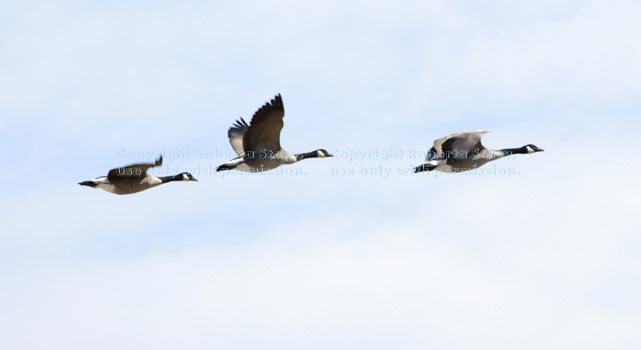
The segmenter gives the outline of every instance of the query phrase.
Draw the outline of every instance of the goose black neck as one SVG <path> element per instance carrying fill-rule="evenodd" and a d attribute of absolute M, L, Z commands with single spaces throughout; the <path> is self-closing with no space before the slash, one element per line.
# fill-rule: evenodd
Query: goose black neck
<path fill-rule="evenodd" d="M 157 177 L 162 181 L 162 183 L 172 182 L 170 181 L 182 181 L 183 179 L 183 175 L 181 174 L 177 174 L 177 175 L 161 177 Z"/>
<path fill-rule="evenodd" d="M 500 151 L 504 153 L 504 155 L 508 156 L 512 154 L 527 154 L 528 152 L 525 145 L 524 147 L 517 148 L 513 148 L 501 149 Z"/>
<path fill-rule="evenodd" d="M 318 156 L 317 150 L 312 152 L 310 152 L 298 154 L 296 156 L 296 160 L 298 161 L 309 158 L 317 158 Z"/>

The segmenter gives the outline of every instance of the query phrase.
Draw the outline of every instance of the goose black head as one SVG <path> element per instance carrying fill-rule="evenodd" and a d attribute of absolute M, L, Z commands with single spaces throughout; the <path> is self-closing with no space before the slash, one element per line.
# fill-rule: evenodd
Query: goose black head
<path fill-rule="evenodd" d="M 179 178 L 180 176 L 182 177 L 182 181 L 199 181 L 189 173 L 185 172 L 184 172 L 177 175 Z"/>
<path fill-rule="evenodd" d="M 324 149 L 318 149 L 317 151 L 316 149 L 317 157 L 319 158 L 332 157 L 334 156 L 330 154 Z"/>
<path fill-rule="evenodd" d="M 304 159 L 313 158 L 320 158 L 333 157 L 333 156 L 323 149 L 318 149 L 318 150 L 306 153 L 297 154 L 296 157 L 296 161 L 299 161 Z"/>
<path fill-rule="evenodd" d="M 535 145 L 531 144 L 529 144 L 523 147 L 526 149 L 527 153 L 533 153 L 540 152 L 544 151 L 544 150 L 540 148 Z"/>
<path fill-rule="evenodd" d="M 92 188 L 97 186 L 97 183 L 93 181 L 84 181 L 77 184 L 84 186 L 92 187 Z"/>

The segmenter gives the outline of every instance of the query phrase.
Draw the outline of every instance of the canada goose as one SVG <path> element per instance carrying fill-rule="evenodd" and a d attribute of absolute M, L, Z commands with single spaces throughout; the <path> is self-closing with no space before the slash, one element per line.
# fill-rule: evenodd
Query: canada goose
<path fill-rule="evenodd" d="M 311 152 L 292 155 L 285 151 L 280 144 L 280 133 L 283 127 L 284 108 L 281 95 L 279 94 L 259 109 L 253 116 L 250 125 L 241 117 L 228 131 L 228 136 L 231 146 L 239 156 L 219 166 L 217 171 L 234 169 L 247 172 L 252 172 L 270 170 L 284 164 L 291 164 L 307 158 L 318 158 L 333 157 L 326 150 L 320 149 Z"/>
<path fill-rule="evenodd" d="M 479 130 L 467 132 L 457 133 L 435 140 L 433 146 L 430 150 L 423 165 L 414 168 L 415 173 L 419 172 L 436 170 L 444 172 L 460 172 L 477 168 L 491 161 L 513 154 L 527 154 L 544 151 L 533 144 L 529 144 L 519 148 L 512 148 L 497 150 L 491 150 L 482 145 L 481 138 L 491 130 Z"/>
<path fill-rule="evenodd" d="M 137 193 L 162 184 L 173 181 L 198 181 L 189 173 L 184 172 L 173 176 L 157 177 L 146 173 L 148 169 L 162 165 L 162 156 L 156 160 L 155 164 L 135 164 L 120 168 L 110 170 L 107 176 L 103 176 L 87 181 L 79 183 L 79 185 L 102 189 L 108 192 L 120 195 Z"/>

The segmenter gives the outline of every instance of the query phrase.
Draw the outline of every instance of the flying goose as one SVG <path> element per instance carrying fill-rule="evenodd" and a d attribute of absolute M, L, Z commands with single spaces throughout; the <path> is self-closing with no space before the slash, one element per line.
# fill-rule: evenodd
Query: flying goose
<path fill-rule="evenodd" d="M 491 161 L 514 154 L 527 154 L 544 151 L 533 144 L 529 144 L 519 148 L 512 148 L 497 150 L 491 150 L 482 145 L 481 140 L 484 135 L 491 131 L 490 130 L 481 130 L 457 133 L 435 140 L 433 146 L 430 150 L 423 165 L 414 168 L 415 173 L 419 172 L 436 170 L 444 172 L 460 172 L 477 168 Z"/>
<path fill-rule="evenodd" d="M 283 127 L 284 108 L 282 99 L 279 93 L 272 100 L 261 107 L 253 116 L 250 125 L 241 117 L 228 131 L 228 136 L 231 146 L 239 156 L 219 166 L 216 171 L 235 169 L 246 172 L 253 172 L 270 170 L 284 164 L 291 164 L 309 158 L 318 158 L 333 157 L 326 150 L 322 149 L 306 153 L 291 155 L 280 146 L 280 133 Z"/>
<path fill-rule="evenodd" d="M 154 164 L 134 164 L 124 167 L 110 170 L 107 176 L 103 176 L 87 181 L 82 181 L 79 185 L 102 189 L 108 192 L 120 195 L 131 194 L 146 190 L 168 182 L 177 181 L 198 181 L 189 173 L 184 172 L 173 176 L 159 177 L 147 174 L 148 169 L 162 165 L 162 156 L 160 156 Z"/>

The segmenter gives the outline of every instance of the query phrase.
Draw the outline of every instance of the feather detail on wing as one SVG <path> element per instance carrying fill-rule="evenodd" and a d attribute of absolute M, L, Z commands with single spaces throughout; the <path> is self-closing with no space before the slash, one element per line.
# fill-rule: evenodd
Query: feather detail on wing
<path fill-rule="evenodd" d="M 236 121 L 233 125 L 228 131 L 228 135 L 229 141 L 232 147 L 238 156 L 242 157 L 244 154 L 243 141 L 243 137 L 245 133 L 249 128 L 249 124 L 241 117 L 240 119 Z"/>
<path fill-rule="evenodd" d="M 141 178 L 146 177 L 148 169 L 154 167 L 161 166 L 163 158 L 160 156 L 155 163 L 134 164 L 119 168 L 111 169 L 106 177 L 110 180 L 116 178 Z"/>
<path fill-rule="evenodd" d="M 480 141 L 484 135 L 491 131 L 487 129 L 481 130 L 457 133 L 435 140 L 433 146 L 435 152 L 435 156 L 431 158 L 442 158 L 445 152 L 463 153 L 467 154 L 471 150 L 477 148 L 484 148 Z M 428 154 L 428 161 L 430 158 L 430 154 Z"/>
<path fill-rule="evenodd" d="M 271 101 L 260 108 L 253 116 L 249 127 L 245 132 L 243 138 L 243 150 L 246 152 L 253 152 L 253 154 L 258 154 L 265 151 L 269 151 L 276 153 L 281 150 L 280 143 L 280 133 L 283 127 L 284 108 L 280 93 L 274 97 Z"/>

